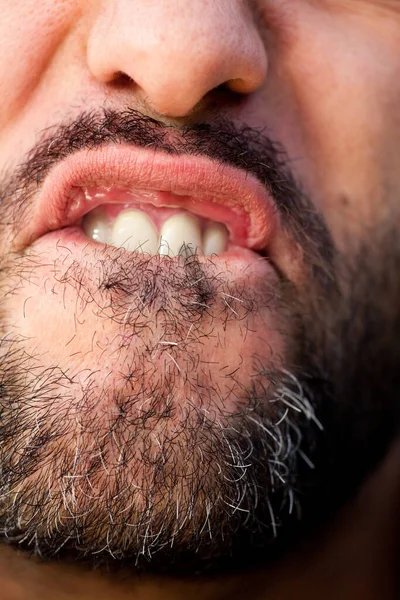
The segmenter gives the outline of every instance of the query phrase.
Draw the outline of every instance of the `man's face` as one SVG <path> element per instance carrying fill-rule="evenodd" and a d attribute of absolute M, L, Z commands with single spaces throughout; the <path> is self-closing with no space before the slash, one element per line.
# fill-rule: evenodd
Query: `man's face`
<path fill-rule="evenodd" d="M 346 455 L 356 483 L 373 460 L 360 463 L 352 444 L 380 428 L 385 410 L 375 397 L 367 417 L 354 380 L 371 357 L 368 334 L 369 316 L 383 291 L 372 291 L 383 263 L 397 253 L 392 231 L 397 217 L 395 191 L 400 183 L 400 53 L 398 0 L 151 0 L 2 0 L 0 25 L 1 307 L 1 531 L 3 538 L 48 556 L 71 554 L 76 558 L 158 568 L 199 570 L 203 566 L 245 564 L 244 554 L 270 552 L 310 512 L 311 498 L 346 496 L 351 487 L 345 476 L 337 490 L 341 462 L 330 450 Z"/>

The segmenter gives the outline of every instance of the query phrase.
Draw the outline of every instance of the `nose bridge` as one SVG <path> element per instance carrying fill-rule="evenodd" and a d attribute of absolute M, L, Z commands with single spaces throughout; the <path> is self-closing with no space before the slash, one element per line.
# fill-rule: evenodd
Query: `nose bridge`
<path fill-rule="evenodd" d="M 191 111 L 207 92 L 223 84 L 241 93 L 251 93 L 264 81 L 266 70 L 266 56 L 262 41 L 245 0 L 115 0 L 107 3 L 104 10 L 100 11 L 89 34 L 87 59 L 90 70 L 100 81 L 109 82 L 122 73 L 129 76 L 158 112 L 172 116 L 182 116 Z"/>

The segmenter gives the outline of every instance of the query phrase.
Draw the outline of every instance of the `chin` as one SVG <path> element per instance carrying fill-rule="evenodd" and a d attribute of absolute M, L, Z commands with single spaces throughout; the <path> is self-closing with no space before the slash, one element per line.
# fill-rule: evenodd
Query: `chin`
<path fill-rule="evenodd" d="M 15 334 L 6 336 L 1 359 L 19 399 L 4 415 L 4 424 L 18 423 L 4 449 L 9 476 L 3 491 L 2 532 L 22 548 L 31 549 L 33 531 L 37 540 L 36 551 L 47 558 L 69 556 L 82 561 L 101 562 L 138 569 L 207 570 L 212 563 L 217 569 L 240 551 L 239 542 L 255 548 L 276 537 L 276 524 L 271 528 L 272 496 L 295 510 L 293 483 L 281 474 L 279 456 L 295 454 L 270 429 L 285 416 L 286 407 L 276 400 L 276 381 L 265 372 L 279 373 L 284 359 L 284 323 L 280 310 L 280 279 L 268 261 L 243 251 L 213 258 L 195 255 L 171 257 L 150 256 L 83 240 L 84 233 L 73 229 L 51 233 L 38 240 L 11 271 L 7 282 L 10 292 L 4 331 L 11 327 Z"/>

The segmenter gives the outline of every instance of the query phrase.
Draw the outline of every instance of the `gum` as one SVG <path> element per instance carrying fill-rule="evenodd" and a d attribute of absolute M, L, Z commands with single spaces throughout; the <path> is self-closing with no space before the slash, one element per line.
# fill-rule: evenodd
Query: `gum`
<path fill-rule="evenodd" d="M 137 192 L 112 188 L 84 189 L 85 201 L 94 207 L 91 212 L 97 212 L 106 217 L 112 223 L 122 211 L 131 210 L 140 210 L 146 213 L 152 221 L 156 228 L 160 231 L 164 222 L 172 216 L 186 212 L 199 216 L 200 225 L 203 231 L 210 222 L 220 222 L 228 229 L 232 242 L 239 245 L 244 245 L 246 238 L 246 220 L 243 215 L 236 214 L 233 210 L 210 201 L 198 200 L 189 196 L 183 196 L 167 192 L 141 190 Z"/>

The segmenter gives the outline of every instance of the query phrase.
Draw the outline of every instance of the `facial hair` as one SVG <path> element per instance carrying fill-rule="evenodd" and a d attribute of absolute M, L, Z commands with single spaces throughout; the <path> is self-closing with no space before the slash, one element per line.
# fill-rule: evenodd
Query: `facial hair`
<path fill-rule="evenodd" d="M 261 281 L 256 291 L 230 284 L 210 260 L 205 263 L 189 252 L 182 255 L 177 263 L 144 256 L 127 260 L 124 251 L 97 251 L 96 260 L 102 277 L 91 282 L 89 268 L 73 262 L 57 271 L 58 286 L 74 290 L 82 310 L 96 305 L 97 315 L 123 327 L 113 343 L 113 352 L 131 347 L 143 331 L 154 330 L 161 323 L 182 348 L 186 335 L 181 323 L 190 320 L 198 340 L 209 340 L 214 326 L 238 317 L 249 327 L 253 315 L 263 306 L 280 315 L 286 341 L 285 363 L 278 368 L 259 356 L 255 384 L 240 392 L 241 403 L 235 413 L 220 408 L 221 394 L 209 383 L 186 376 L 186 398 L 196 395 L 196 402 L 174 403 L 177 377 L 157 368 L 152 359 L 154 348 L 142 345 L 122 372 L 123 386 L 112 383 L 98 392 L 95 372 L 89 374 L 79 399 L 79 436 L 75 417 L 74 372 L 64 372 L 56 365 L 44 368 L 43 358 L 29 351 L 26 341 L 4 327 L 8 314 L 3 315 L 1 382 L 1 531 L 4 542 L 32 551 L 46 558 L 61 558 L 154 571 L 192 572 L 241 568 L 267 558 L 275 558 L 302 531 L 323 520 L 347 498 L 384 452 L 394 432 L 394 348 L 392 331 L 398 326 L 394 298 L 398 268 L 395 243 L 387 263 L 387 244 L 394 239 L 393 229 L 382 223 L 372 234 L 377 244 L 355 244 L 346 258 L 339 254 L 320 215 L 295 181 L 283 149 L 257 131 L 221 120 L 176 131 L 135 111 L 90 113 L 49 133 L 3 183 L 3 223 L 17 223 L 22 213 L 29 218 L 30 200 L 52 166 L 76 150 L 100 147 L 110 142 L 152 147 L 164 152 L 207 156 L 255 174 L 274 196 L 287 234 L 303 249 L 305 283 L 300 290 L 283 278 L 276 289 Z M 2 295 L 17 294 L 22 281 L 40 272 L 42 256 L 7 256 L 3 256 Z M 384 306 L 367 292 L 375 282 L 387 289 Z M 375 397 L 383 379 L 375 373 L 380 358 L 385 364 L 385 387 L 379 403 Z M 115 408 L 111 416 L 98 413 L 104 399 Z M 196 353 L 191 345 L 186 355 L 196 373 Z"/>

